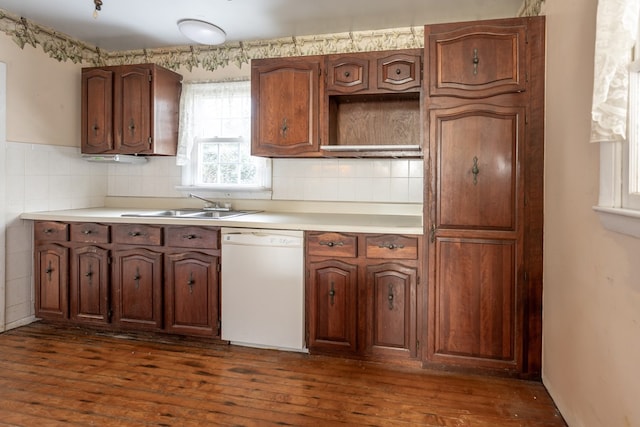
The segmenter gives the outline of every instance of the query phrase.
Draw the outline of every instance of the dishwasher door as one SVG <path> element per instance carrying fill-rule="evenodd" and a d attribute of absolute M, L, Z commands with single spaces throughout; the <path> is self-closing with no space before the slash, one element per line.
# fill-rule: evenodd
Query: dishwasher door
<path fill-rule="evenodd" d="M 229 228 L 222 228 L 221 315 L 221 338 L 235 344 L 298 351 L 305 351 L 304 326 L 304 241 L 302 231 Z"/>

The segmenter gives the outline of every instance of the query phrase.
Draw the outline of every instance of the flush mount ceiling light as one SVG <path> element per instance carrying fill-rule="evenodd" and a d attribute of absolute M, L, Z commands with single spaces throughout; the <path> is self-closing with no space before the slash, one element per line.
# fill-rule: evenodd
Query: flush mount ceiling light
<path fill-rule="evenodd" d="M 194 19 L 185 19 L 178 21 L 178 28 L 182 34 L 191 40 L 201 44 L 210 45 L 218 45 L 224 43 L 226 39 L 226 33 L 220 28 L 208 22 Z"/>

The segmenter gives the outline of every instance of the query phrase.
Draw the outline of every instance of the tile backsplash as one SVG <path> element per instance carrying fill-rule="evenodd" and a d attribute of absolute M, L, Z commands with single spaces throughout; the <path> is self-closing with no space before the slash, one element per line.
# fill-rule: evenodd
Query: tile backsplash
<path fill-rule="evenodd" d="M 422 203 L 423 177 L 423 160 L 393 159 L 274 159 L 272 165 L 272 200 L 381 202 L 394 203 Z M 108 196 L 181 197 L 175 187 L 181 185 L 181 168 L 175 165 L 175 157 L 153 157 L 144 165 L 108 165 Z"/>

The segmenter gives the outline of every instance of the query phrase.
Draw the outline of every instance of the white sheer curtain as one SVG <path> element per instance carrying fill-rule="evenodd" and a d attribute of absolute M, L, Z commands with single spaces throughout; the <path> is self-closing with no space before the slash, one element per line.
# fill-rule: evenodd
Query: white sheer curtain
<path fill-rule="evenodd" d="M 194 142 L 196 138 L 216 137 L 249 137 L 250 131 L 250 81 L 233 81 L 229 82 L 184 82 L 180 102 L 179 133 L 176 165 L 183 166 L 189 163 Z"/>
<path fill-rule="evenodd" d="M 618 141 L 626 139 L 627 112 L 628 106 L 628 67 L 632 57 L 632 50 L 638 34 L 638 23 L 640 11 L 640 0 L 599 0 L 597 14 L 594 68 L 594 82 L 592 112 L 591 142 Z"/>

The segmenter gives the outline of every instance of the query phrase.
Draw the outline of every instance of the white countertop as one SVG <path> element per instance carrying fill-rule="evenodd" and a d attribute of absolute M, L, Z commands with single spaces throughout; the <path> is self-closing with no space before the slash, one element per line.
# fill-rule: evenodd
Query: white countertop
<path fill-rule="evenodd" d="M 419 235 L 423 234 L 422 217 L 415 215 L 388 215 L 370 214 L 273 212 L 266 211 L 222 219 L 203 218 L 147 217 L 122 217 L 122 213 L 141 213 L 158 210 L 130 208 L 88 208 L 79 209 L 23 213 L 19 218 L 29 220 L 40 220 L 74 222 L 134 223 L 176 225 L 194 225 L 295 230 L 366 233 L 383 233 Z"/>

